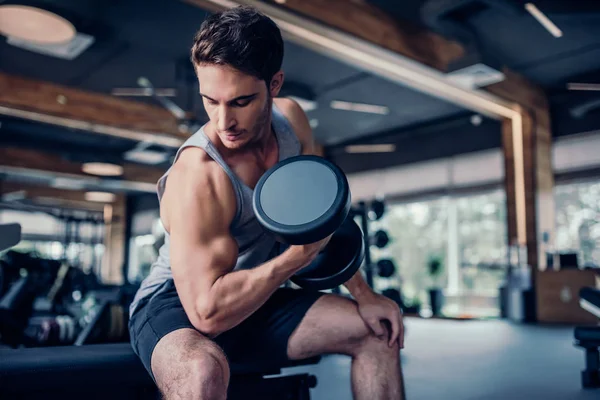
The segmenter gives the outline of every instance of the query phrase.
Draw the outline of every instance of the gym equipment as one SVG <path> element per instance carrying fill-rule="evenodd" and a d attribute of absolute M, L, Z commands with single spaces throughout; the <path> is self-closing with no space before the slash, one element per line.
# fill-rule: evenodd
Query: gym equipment
<path fill-rule="evenodd" d="M 368 211 L 368 215 L 371 220 L 376 221 L 380 219 L 381 219 L 385 212 L 385 205 L 383 201 L 379 199 L 375 199 L 377 200 L 372 201 L 370 205 L 370 210 Z"/>
<path fill-rule="evenodd" d="M 104 298 L 95 299 L 91 293 L 86 300 L 87 303 L 97 303 L 90 306 L 80 322 L 80 325 L 84 327 L 77 337 L 74 343 L 75 346 L 81 346 L 87 344 L 112 343 L 124 341 L 128 339 L 126 312 L 122 306 Z"/>
<path fill-rule="evenodd" d="M 253 198 L 253 207 L 259 223 L 280 242 L 293 245 L 313 243 L 332 235 L 328 244 L 311 264 L 300 271 L 291 278 L 292 282 L 307 289 L 321 290 L 334 288 L 344 283 L 356 273 L 364 258 L 365 245 L 361 230 L 349 215 L 351 206 L 351 197 L 347 179 L 339 167 L 318 156 L 303 155 L 285 159 L 267 171 L 260 179 L 255 188 Z"/>
<path fill-rule="evenodd" d="M 377 269 L 378 271 L 378 275 L 383 278 L 388 278 L 395 274 L 396 269 L 395 265 L 391 259 L 380 259 L 376 264 Z"/>
<path fill-rule="evenodd" d="M 0 386 L 3 397 L 23 400 L 45 398 L 78 399 L 145 399 L 156 398 L 158 393 L 155 385 L 128 343 L 79 346 L 66 346 L 26 349 L 0 349 Z M 243 366 L 234 362 L 230 362 L 231 378 L 228 399 L 277 399 L 310 400 L 310 388 L 317 385 L 316 377 L 305 373 L 281 375 L 281 368 L 315 364 L 321 361 L 319 357 L 309 359 L 291 362 L 285 365 L 271 365 L 257 360 L 250 366 Z"/>
<path fill-rule="evenodd" d="M 600 343 L 600 327 L 576 327 L 574 333 L 575 341 L 575 345 L 584 349 L 586 358 L 585 369 L 581 371 L 582 387 L 585 388 L 600 388 L 600 357 L 599 353 Z"/>
<path fill-rule="evenodd" d="M 23 332 L 27 323 L 34 297 L 33 292 L 33 288 L 34 284 L 31 276 L 24 276 L 14 283 L 6 293 L 0 300 L 0 336 L 3 343 L 14 347 L 24 342 Z"/>
<path fill-rule="evenodd" d="M 29 338 L 31 342 L 35 347 L 42 346 L 68 345 L 73 343 L 78 328 L 73 318 L 69 316 L 60 315 L 58 316 L 37 316 L 29 319 L 28 325 L 24 332 L 25 336 Z"/>
<path fill-rule="evenodd" d="M 589 287 L 585 287 L 580 290 L 580 306 L 587 311 L 600 318 L 600 290 L 594 289 Z"/>
<path fill-rule="evenodd" d="M 585 369 L 581 372 L 582 388 L 600 388 L 600 326 L 596 327 L 591 327 L 579 326 L 574 329 L 575 346 L 585 349 Z M 583 287 L 579 293 L 581 307 L 587 311 L 600 318 L 600 290 L 589 287 Z"/>
<path fill-rule="evenodd" d="M 320 252 L 312 263 L 295 274 L 289 279 L 297 285 L 307 289 L 316 290 L 322 290 L 336 287 L 348 281 L 356 272 L 364 259 L 364 241 L 359 227 L 353 220 L 348 219 L 336 231 L 331 238 L 324 250 Z"/>
<path fill-rule="evenodd" d="M 369 203 L 362 201 L 352 207 L 350 214 L 354 217 L 358 217 L 360 220 L 360 226 L 365 239 L 365 277 L 367 284 L 371 287 L 373 287 L 373 278 L 375 266 L 372 262 L 370 246 L 374 245 L 380 248 L 385 247 L 389 241 L 389 237 L 384 231 L 380 230 L 373 235 L 370 234 L 369 226 L 369 222 L 378 220 L 382 218 L 385 212 L 385 205 L 382 199 L 375 199 Z M 388 270 L 383 272 L 389 272 Z"/>
<path fill-rule="evenodd" d="M 386 232 L 382 230 L 379 230 L 375 232 L 371 238 L 371 244 L 374 245 L 379 248 L 384 248 L 389 242 L 389 237 Z"/>
<path fill-rule="evenodd" d="M 12 247 L 18 244 L 21 240 L 21 228 L 20 224 L 13 223 L 11 224 L 0 224 L 0 251 L 3 251 Z"/>
<path fill-rule="evenodd" d="M 376 221 L 381 219 L 385 213 L 386 208 L 383 199 L 378 198 L 373 200 L 369 203 L 362 201 L 357 204 L 358 205 L 353 206 L 352 211 L 355 215 L 363 215 L 371 221 Z"/>
<path fill-rule="evenodd" d="M 256 216 L 263 227 L 274 235 L 279 242 L 295 245 L 312 243 L 321 240 L 335 231 L 348 216 L 351 199 L 348 182 L 343 172 L 333 164 L 320 157 L 307 155 L 289 158 L 277 164 L 263 175 L 258 182 L 253 195 L 253 205 Z"/>

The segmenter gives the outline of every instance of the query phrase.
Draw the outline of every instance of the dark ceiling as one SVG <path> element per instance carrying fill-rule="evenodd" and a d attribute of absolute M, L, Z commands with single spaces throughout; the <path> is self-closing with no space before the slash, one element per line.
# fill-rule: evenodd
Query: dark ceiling
<path fill-rule="evenodd" d="M 178 92 L 177 103 L 186 110 L 194 109 L 199 118 L 205 118 L 197 91 L 197 83 L 190 76 L 188 54 L 192 38 L 207 13 L 180 0 L 62 0 L 28 1 L 0 2 L 33 5 L 53 11 L 68 18 L 80 32 L 93 36 L 95 43 L 76 59 L 69 61 L 38 54 L 15 47 L 0 39 L 0 71 L 108 94 L 114 87 L 135 87 L 138 77 L 145 76 L 157 87 L 177 88 Z M 439 134 L 443 134 L 448 120 L 463 122 L 467 132 L 490 138 L 487 146 L 498 143 L 498 125 L 485 123 L 475 128 L 471 128 L 468 111 L 390 82 L 291 43 L 286 43 L 284 67 L 287 81 L 307 85 L 315 94 L 320 107 L 308 113 L 309 118 L 319 122 L 314 132 L 319 141 L 333 148 L 349 141 L 371 140 L 385 132 L 407 136 L 407 132 L 421 132 L 426 125 L 429 133 L 439 121 Z M 565 32 L 561 39 L 554 38 L 526 12 L 507 13 L 491 5 L 492 0 L 480 0 L 480 6 L 458 16 L 456 22 L 469 29 L 477 38 L 480 46 L 505 64 L 543 87 L 554 101 L 553 105 L 563 111 L 581 102 L 599 98 L 596 94 L 568 93 L 564 89 L 566 82 L 581 77 L 588 82 L 598 81 L 600 65 L 600 2 L 540 0 L 534 2 Z M 90 149 L 104 149 L 107 159 L 116 159 L 135 143 L 90 135 L 73 140 L 74 132 L 65 133 L 58 129 L 49 130 L 45 126 L 29 129 L 21 122 L 0 117 L 0 143 L 56 148 L 68 153 L 72 147 L 80 157 L 90 153 Z M 398 19 L 425 26 L 420 10 L 425 0 L 369 0 L 374 4 Z M 335 110 L 328 106 L 332 99 L 389 106 L 391 112 L 387 116 Z M 510 3 L 520 10 L 523 2 L 507 0 L 499 3 Z M 564 126 L 571 126 L 564 122 L 555 124 L 561 134 Z M 584 129 L 592 128 L 597 120 L 590 119 Z M 568 112 L 558 113 L 571 119 Z M 60 143 L 70 143 L 68 149 Z M 433 140 L 430 133 L 425 140 Z"/>

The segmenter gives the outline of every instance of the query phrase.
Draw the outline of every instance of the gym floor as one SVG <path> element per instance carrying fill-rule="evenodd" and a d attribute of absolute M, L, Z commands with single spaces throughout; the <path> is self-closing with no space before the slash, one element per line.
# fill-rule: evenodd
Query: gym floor
<path fill-rule="evenodd" d="M 482 399 L 491 400 L 522 399 L 567 400 L 600 399 L 600 389 L 586 390 L 581 389 L 580 372 L 584 366 L 584 352 L 573 346 L 573 327 L 513 324 L 509 322 L 496 320 L 478 321 L 425 320 L 405 317 L 407 331 L 403 356 L 403 367 L 408 399 L 412 400 L 453 399 L 467 400 Z M 327 356 L 316 366 L 285 369 L 285 373 L 304 371 L 316 374 L 320 384 L 311 391 L 313 400 L 351 399 L 350 382 L 350 358 L 343 356 Z"/>

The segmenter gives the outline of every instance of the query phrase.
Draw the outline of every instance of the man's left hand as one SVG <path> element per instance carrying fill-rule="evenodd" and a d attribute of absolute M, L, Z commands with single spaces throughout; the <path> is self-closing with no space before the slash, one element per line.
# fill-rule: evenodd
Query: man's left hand
<path fill-rule="evenodd" d="M 404 348 L 404 330 L 401 311 L 397 303 L 386 297 L 375 293 L 373 293 L 360 299 L 358 303 L 358 309 L 359 313 L 366 324 L 374 333 L 378 337 L 382 338 L 388 333 L 383 321 L 388 321 L 391 328 L 388 345 L 391 347 L 397 339 L 401 349 Z"/>

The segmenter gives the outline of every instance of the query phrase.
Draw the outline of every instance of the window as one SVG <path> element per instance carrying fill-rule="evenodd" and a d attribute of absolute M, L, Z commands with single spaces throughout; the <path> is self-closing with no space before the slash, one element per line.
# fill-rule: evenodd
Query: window
<path fill-rule="evenodd" d="M 554 190 L 555 196 L 556 218 L 556 232 L 555 245 L 558 252 L 576 252 L 579 266 L 600 266 L 600 182 L 595 182 L 581 182 L 557 185 Z"/>
<path fill-rule="evenodd" d="M 443 198 L 418 202 L 389 204 L 383 219 L 370 224 L 371 233 L 379 229 L 386 231 L 390 238 L 390 243 L 383 250 L 372 247 L 373 263 L 382 258 L 391 258 L 396 265 L 396 274 L 390 278 L 376 278 L 374 284 L 376 290 L 380 292 L 388 287 L 400 288 L 405 303 L 426 302 L 426 290 L 430 284 L 426 266 L 430 256 L 439 256 L 445 260 L 447 249 L 447 206 L 448 198 Z M 446 276 L 442 276 L 441 280 L 446 282 Z"/>
<path fill-rule="evenodd" d="M 459 315 L 499 316 L 499 288 L 503 283 L 506 276 L 507 266 L 507 251 L 506 204 L 505 195 L 503 189 L 492 192 L 456 198 L 456 235 L 449 235 L 450 245 L 456 239 L 457 255 L 455 263 L 458 264 L 455 285 L 449 285 L 446 292 L 447 306 L 445 311 L 450 314 Z"/>
<path fill-rule="evenodd" d="M 446 196 L 435 199 L 401 203 L 389 204 L 383 219 L 370 224 L 371 233 L 379 229 L 385 230 L 391 239 L 389 245 L 382 249 L 372 248 L 373 263 L 382 258 L 391 258 L 396 265 L 396 274 L 390 278 L 375 277 L 374 282 L 375 289 L 380 292 L 388 288 L 401 288 L 403 299 L 408 305 L 416 303 L 428 306 L 429 302 L 428 289 L 438 287 L 443 289 L 445 298 L 444 314 L 450 316 L 499 316 L 499 289 L 506 274 L 507 240 L 504 192 L 500 189 L 494 191 L 463 196 Z M 428 273 L 428 261 L 433 257 L 441 258 L 444 267 L 441 275 L 434 279 Z"/>

